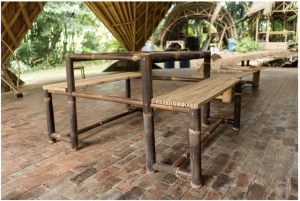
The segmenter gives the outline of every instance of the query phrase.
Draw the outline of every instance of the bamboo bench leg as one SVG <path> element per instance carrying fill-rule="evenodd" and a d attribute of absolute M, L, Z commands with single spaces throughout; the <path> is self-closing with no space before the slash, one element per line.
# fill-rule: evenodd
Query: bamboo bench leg
<path fill-rule="evenodd" d="M 209 122 L 208 120 L 210 117 L 210 102 L 206 103 L 203 107 L 203 116 L 204 114 L 203 121 L 203 125 L 207 126 L 208 124 L 209 126 Z M 210 62 L 211 58 L 210 56 L 205 58 L 204 59 L 204 79 L 210 78 L 210 66 L 211 68 Z"/>
<path fill-rule="evenodd" d="M 260 72 L 261 71 L 256 71 L 258 72 L 253 73 L 253 77 L 252 86 L 254 87 L 258 87 L 259 86 Z"/>
<path fill-rule="evenodd" d="M 234 109 L 234 121 L 233 130 L 238 131 L 240 128 L 240 123 L 241 107 L 241 82 L 240 82 L 235 85 L 235 92 Z"/>
<path fill-rule="evenodd" d="M 190 109 L 190 124 L 189 128 L 190 148 L 190 155 L 191 175 L 191 186 L 194 188 L 198 188 L 202 186 L 201 173 L 201 110 L 200 108 L 198 109 Z"/>
<path fill-rule="evenodd" d="M 152 71 L 151 56 L 149 55 L 142 55 L 141 57 L 142 79 L 142 84 L 143 104 L 143 108 L 144 130 L 145 138 L 146 160 L 146 169 L 147 173 L 155 173 L 155 171 L 152 166 L 156 163 L 155 146 L 154 126 L 153 109 L 150 107 L 151 103 L 151 99 L 153 98 L 152 77 Z"/>
<path fill-rule="evenodd" d="M 69 116 L 70 126 L 70 130 L 71 148 L 74 152 L 75 151 L 78 149 L 78 136 L 77 119 L 76 102 L 76 98 L 71 95 L 75 90 L 75 86 L 74 71 L 73 62 L 70 57 L 70 55 L 67 55 L 66 58 L 66 67 L 67 77 L 68 97 Z"/>
<path fill-rule="evenodd" d="M 51 143 L 55 143 L 56 141 L 55 139 L 50 136 L 52 135 L 50 134 L 55 133 L 55 129 L 54 114 L 53 110 L 52 95 L 50 92 L 49 94 L 47 90 L 44 90 L 44 98 L 46 109 L 47 128 L 48 130 L 48 142 Z"/>
<path fill-rule="evenodd" d="M 125 80 L 126 82 L 126 98 L 131 98 L 131 87 L 130 84 L 131 86 L 130 79 L 127 79 Z M 126 108 L 128 109 L 130 105 L 131 104 L 126 104 Z"/>

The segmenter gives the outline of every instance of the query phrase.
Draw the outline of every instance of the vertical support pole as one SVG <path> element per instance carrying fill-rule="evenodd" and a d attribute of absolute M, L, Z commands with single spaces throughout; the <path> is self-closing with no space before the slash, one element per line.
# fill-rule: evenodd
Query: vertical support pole
<path fill-rule="evenodd" d="M 211 62 L 210 64 L 211 59 L 211 55 L 208 57 L 204 58 L 204 79 L 210 78 L 210 74 Z M 210 102 L 209 102 L 207 103 L 203 106 L 203 108 L 204 112 L 203 110 L 204 115 L 203 120 L 203 125 L 209 125 L 209 123 L 208 119 L 210 116 Z"/>
<path fill-rule="evenodd" d="M 235 85 L 235 93 L 234 110 L 234 119 L 233 130 L 238 131 L 240 128 L 240 123 L 241 107 L 241 82 L 240 82 Z"/>
<path fill-rule="evenodd" d="M 255 40 L 257 44 L 258 40 L 258 35 L 259 25 L 260 11 L 257 15 L 256 22 L 256 40 Z"/>
<path fill-rule="evenodd" d="M 55 143 L 56 140 L 53 138 L 51 136 L 52 133 L 55 133 L 55 129 L 54 114 L 53 110 L 52 95 L 46 90 L 44 90 L 44 98 L 46 109 L 47 128 L 48 132 L 48 142 L 51 143 Z"/>
<path fill-rule="evenodd" d="M 201 173 L 201 110 L 200 108 L 198 109 L 190 109 L 190 123 L 189 127 L 190 147 L 190 155 L 191 175 L 191 186 L 194 188 L 198 188 L 202 186 Z"/>
<path fill-rule="evenodd" d="M 125 82 L 126 88 L 126 98 L 131 98 L 131 87 L 130 83 L 131 85 L 130 79 L 127 79 L 125 80 L 126 84 Z M 126 108 L 128 108 L 130 105 L 131 104 L 126 104 Z"/>
<path fill-rule="evenodd" d="M 259 85 L 260 75 L 260 71 L 256 71 L 258 72 L 253 73 L 253 78 L 252 87 L 258 87 Z"/>
<path fill-rule="evenodd" d="M 155 171 L 152 166 L 153 166 L 156 161 L 155 148 L 154 124 L 153 111 L 154 110 L 150 107 L 151 101 L 153 97 L 152 76 L 152 69 L 151 56 L 150 54 L 146 54 L 141 56 L 141 61 L 142 83 L 143 105 L 144 132 L 145 136 L 146 161 L 146 169 L 147 173 L 155 173 Z"/>
<path fill-rule="evenodd" d="M 269 42 L 269 27 L 270 21 L 270 17 L 268 14 L 267 28 L 266 41 L 267 42 Z"/>
<path fill-rule="evenodd" d="M 77 121 L 76 100 L 76 98 L 72 96 L 72 92 L 76 91 L 75 90 L 75 86 L 74 71 L 73 62 L 69 55 L 66 55 L 66 72 L 67 78 L 68 98 L 69 115 L 70 127 L 70 132 L 71 144 L 71 148 L 74 152 L 75 151 L 78 149 L 78 140 Z"/>

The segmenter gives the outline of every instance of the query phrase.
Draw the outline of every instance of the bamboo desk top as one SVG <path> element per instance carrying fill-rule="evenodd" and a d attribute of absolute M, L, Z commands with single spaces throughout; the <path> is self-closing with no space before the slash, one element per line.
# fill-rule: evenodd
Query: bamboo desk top
<path fill-rule="evenodd" d="M 75 81 L 75 89 L 77 89 L 89 87 L 107 83 L 112 82 L 128 79 L 139 78 L 141 77 L 141 73 L 137 72 L 128 72 L 126 73 L 121 73 L 103 76 L 85 79 Z M 53 90 L 58 91 L 67 92 L 67 82 L 62 82 L 64 83 L 59 83 L 48 85 L 44 85 L 43 88 L 45 90 Z"/>

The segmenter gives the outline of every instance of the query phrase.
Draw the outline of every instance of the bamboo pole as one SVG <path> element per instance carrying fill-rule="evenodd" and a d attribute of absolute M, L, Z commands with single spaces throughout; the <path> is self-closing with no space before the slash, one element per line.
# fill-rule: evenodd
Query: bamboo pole
<path fill-rule="evenodd" d="M 260 12 L 258 12 L 256 20 L 256 39 L 255 40 L 257 44 L 258 41 L 258 34 L 259 26 Z"/>
<path fill-rule="evenodd" d="M 270 17 L 268 14 L 267 28 L 266 41 L 267 42 L 269 42 L 269 25 L 270 21 Z"/>

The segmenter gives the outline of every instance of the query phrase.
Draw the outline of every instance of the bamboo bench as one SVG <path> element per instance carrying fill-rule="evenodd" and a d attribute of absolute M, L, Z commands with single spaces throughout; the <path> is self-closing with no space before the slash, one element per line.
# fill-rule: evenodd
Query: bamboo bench
<path fill-rule="evenodd" d="M 236 78 L 219 78 L 213 77 L 187 86 L 162 95 L 154 98 L 150 102 L 161 105 L 179 107 L 189 108 L 190 118 L 190 126 L 189 130 L 190 142 L 190 149 L 179 159 L 171 166 L 160 163 L 154 163 L 152 167 L 154 170 L 166 172 L 178 176 L 191 178 L 192 187 L 198 188 L 202 186 L 201 175 L 201 143 L 205 141 L 214 130 L 222 123 L 233 123 L 233 130 L 239 130 L 240 124 L 241 93 L 241 80 Z M 235 91 L 234 120 L 229 120 L 221 119 L 214 123 L 206 133 L 201 136 L 201 107 L 234 86 L 235 86 Z M 191 172 L 178 168 L 190 155 Z"/>
<path fill-rule="evenodd" d="M 74 70 L 80 70 L 81 72 L 81 78 L 84 79 L 85 79 L 84 66 L 80 66 L 78 67 L 74 67 Z"/>
<path fill-rule="evenodd" d="M 131 79 L 135 78 L 139 78 L 141 77 L 141 73 L 131 72 L 126 72 L 128 73 L 124 73 L 108 75 L 92 78 L 84 79 L 75 81 L 75 89 L 78 89 L 85 88 L 102 84 L 118 81 L 123 80 Z M 45 90 L 52 90 L 56 91 L 67 92 L 67 82 L 62 82 L 64 83 L 59 83 L 48 85 L 44 85 L 43 88 Z"/>

